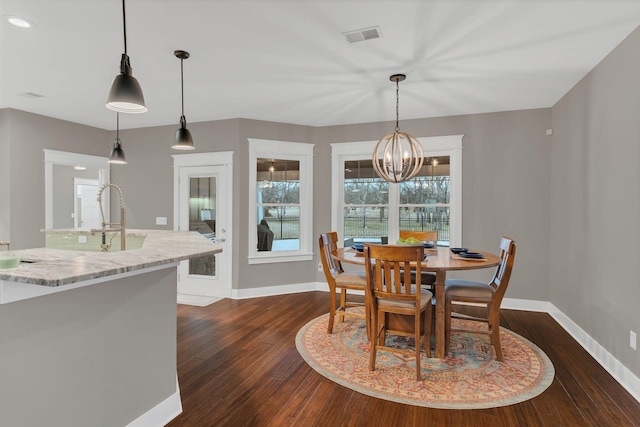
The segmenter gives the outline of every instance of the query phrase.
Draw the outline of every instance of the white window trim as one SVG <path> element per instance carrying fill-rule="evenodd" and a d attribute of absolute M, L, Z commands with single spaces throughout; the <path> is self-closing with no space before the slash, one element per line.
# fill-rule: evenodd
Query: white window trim
<path fill-rule="evenodd" d="M 314 144 L 248 138 L 249 144 L 249 220 L 248 227 L 249 233 L 248 264 L 276 263 L 313 260 L 313 241 L 312 237 L 313 227 L 313 150 Z M 257 251 L 257 196 L 256 191 L 257 169 L 257 158 L 267 158 L 300 161 L 300 249 L 296 251 L 277 251 L 261 252 Z"/>
<path fill-rule="evenodd" d="M 440 156 L 450 156 L 450 247 L 457 247 L 462 246 L 462 139 L 464 135 L 450 135 L 446 136 L 426 137 L 417 138 L 422 145 L 425 157 Z M 331 220 L 332 230 L 337 230 L 341 241 L 343 241 L 344 220 L 342 211 L 344 196 L 344 169 L 345 161 L 371 158 L 374 148 L 378 141 L 361 141 L 357 142 L 332 143 L 332 164 L 331 168 L 332 178 Z M 389 216 L 389 241 L 395 241 L 399 233 L 398 227 L 397 214 L 390 209 Z M 399 185 L 389 183 L 389 200 L 399 200 Z"/>

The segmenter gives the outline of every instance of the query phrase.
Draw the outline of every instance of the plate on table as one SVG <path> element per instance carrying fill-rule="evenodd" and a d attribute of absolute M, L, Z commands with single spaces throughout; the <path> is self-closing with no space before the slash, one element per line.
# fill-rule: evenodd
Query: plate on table
<path fill-rule="evenodd" d="M 466 252 L 469 250 L 466 248 L 450 248 L 450 251 L 455 254 L 458 254 L 462 252 Z"/>
<path fill-rule="evenodd" d="M 353 249 L 359 252 L 363 252 L 364 250 L 364 244 L 362 243 L 356 243 L 351 246 L 352 248 Z"/>
<path fill-rule="evenodd" d="M 459 252 L 457 255 L 463 258 L 476 259 L 484 259 L 484 258 L 483 254 L 476 252 L 472 252 L 466 251 L 468 252 Z"/>
<path fill-rule="evenodd" d="M 435 247 L 435 244 L 426 242 L 424 242 L 424 248 L 430 249 Z"/>

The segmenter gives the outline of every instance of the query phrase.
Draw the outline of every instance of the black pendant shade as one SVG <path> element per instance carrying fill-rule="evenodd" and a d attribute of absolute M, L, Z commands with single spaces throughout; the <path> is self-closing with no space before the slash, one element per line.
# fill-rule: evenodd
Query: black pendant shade
<path fill-rule="evenodd" d="M 112 150 L 108 162 L 114 164 L 126 164 L 127 162 L 125 156 L 124 150 L 122 148 L 121 142 L 118 138 L 114 142 Z"/>
<path fill-rule="evenodd" d="M 115 164 L 125 164 L 127 163 L 121 141 L 119 137 L 119 113 L 117 113 L 117 121 L 116 138 L 114 141 L 110 156 L 108 163 Z"/>
<path fill-rule="evenodd" d="M 172 146 L 173 149 L 180 150 L 191 150 L 195 149 L 190 131 L 186 128 L 186 118 L 184 114 L 184 90 L 183 67 L 183 61 L 190 56 L 188 52 L 181 50 L 175 50 L 174 55 L 180 59 L 181 69 L 181 96 L 182 114 L 180 118 L 180 128 L 176 131 L 175 142 Z"/>
<path fill-rule="evenodd" d="M 132 75 L 132 70 L 127 52 L 126 27 L 125 0 L 122 0 L 124 37 L 124 52 L 121 57 L 120 74 L 114 78 L 107 100 L 106 107 L 117 112 L 130 113 L 143 113 L 147 111 L 142 90 L 138 82 Z"/>

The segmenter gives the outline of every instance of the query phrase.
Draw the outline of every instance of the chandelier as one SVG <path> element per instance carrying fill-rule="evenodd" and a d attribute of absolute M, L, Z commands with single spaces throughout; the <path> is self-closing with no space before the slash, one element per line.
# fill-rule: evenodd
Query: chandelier
<path fill-rule="evenodd" d="M 390 76 L 390 80 L 396 83 L 396 125 L 393 133 L 389 133 L 383 136 L 374 148 L 372 159 L 373 167 L 378 176 L 391 183 L 398 183 L 403 182 L 416 176 L 421 170 L 424 160 L 424 153 L 421 144 L 416 138 L 409 134 L 400 131 L 399 124 L 399 82 L 406 79 L 406 75 L 402 74 L 395 74 Z"/>

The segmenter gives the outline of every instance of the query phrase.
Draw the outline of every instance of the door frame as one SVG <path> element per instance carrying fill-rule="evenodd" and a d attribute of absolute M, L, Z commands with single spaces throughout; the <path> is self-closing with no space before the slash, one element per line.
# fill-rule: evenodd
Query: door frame
<path fill-rule="evenodd" d="M 172 155 L 173 159 L 174 175 L 173 230 L 180 231 L 180 185 L 179 183 L 181 168 L 205 166 L 226 166 L 227 199 L 229 203 L 222 201 L 221 208 L 224 209 L 227 217 L 225 244 L 226 260 L 225 272 L 227 277 L 225 278 L 226 286 L 220 289 L 219 297 L 231 297 L 233 285 L 233 188 L 233 151 L 227 151 L 223 152 L 214 152 Z"/>

